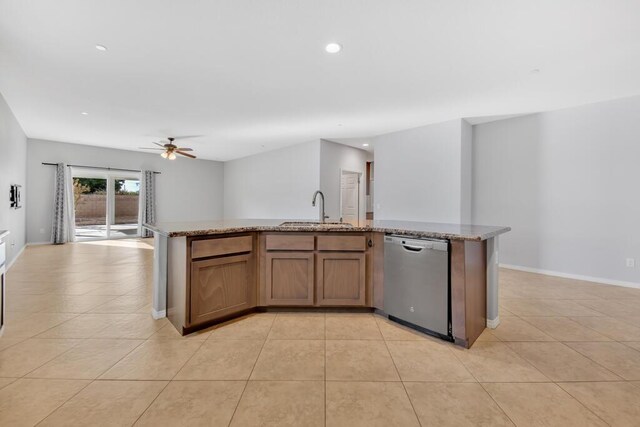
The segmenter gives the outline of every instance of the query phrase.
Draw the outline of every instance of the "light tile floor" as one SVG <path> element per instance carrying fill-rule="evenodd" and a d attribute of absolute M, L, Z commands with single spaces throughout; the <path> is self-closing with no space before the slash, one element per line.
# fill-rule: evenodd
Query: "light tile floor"
<path fill-rule="evenodd" d="M 154 321 L 149 314 L 152 252 L 149 241 L 121 240 L 28 248 L 8 273 L 6 333 L 0 340 L 0 426 L 56 425 L 251 426 L 256 425 L 291 426 L 588 426 L 593 425 L 640 426 L 640 290 L 589 283 L 506 270 L 501 271 L 501 324 L 495 331 L 486 330 L 471 350 L 465 350 L 407 329 L 372 314 L 274 313 L 256 314 L 182 338 L 165 319 Z"/>

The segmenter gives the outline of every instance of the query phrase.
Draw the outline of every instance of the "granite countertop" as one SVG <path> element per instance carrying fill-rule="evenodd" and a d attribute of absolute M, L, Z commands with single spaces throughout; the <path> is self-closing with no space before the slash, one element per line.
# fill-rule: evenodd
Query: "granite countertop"
<path fill-rule="evenodd" d="M 2 239 L 8 235 L 10 234 L 9 230 L 0 230 L 0 239 Z"/>
<path fill-rule="evenodd" d="M 224 219 L 222 220 L 175 222 L 162 222 L 154 224 L 143 224 L 147 229 L 169 237 L 197 236 L 257 231 L 292 232 L 307 232 L 320 231 L 343 232 L 378 232 L 409 235 L 419 237 L 448 239 L 453 240 L 470 240 L 481 241 L 510 231 L 511 227 L 457 224 L 388 220 L 369 220 L 363 221 L 350 227 L 345 224 L 336 223 L 323 225 L 316 225 L 294 224 L 300 222 L 307 223 L 316 221 L 304 220 L 264 219 Z M 293 225 L 283 226 L 284 222 L 294 223 Z"/>

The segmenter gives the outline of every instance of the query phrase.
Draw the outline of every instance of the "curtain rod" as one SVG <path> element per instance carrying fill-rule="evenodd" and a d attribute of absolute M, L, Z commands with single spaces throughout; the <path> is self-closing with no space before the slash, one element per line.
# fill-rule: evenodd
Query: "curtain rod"
<path fill-rule="evenodd" d="M 78 167 L 105 170 L 121 171 L 134 172 L 142 172 L 141 170 L 125 169 L 120 168 L 102 167 L 75 165 L 69 164 L 68 167 Z M 57 166 L 57 163 L 43 162 L 41 163 L 44 165 L 53 165 Z M 155 174 L 161 174 L 161 172 L 155 171 L 151 171 Z"/>

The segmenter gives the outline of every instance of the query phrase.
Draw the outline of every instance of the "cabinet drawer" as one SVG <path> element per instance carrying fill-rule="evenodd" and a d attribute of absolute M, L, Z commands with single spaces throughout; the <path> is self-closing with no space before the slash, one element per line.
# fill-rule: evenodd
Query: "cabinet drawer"
<path fill-rule="evenodd" d="M 192 250 L 191 257 L 192 259 L 216 256 L 224 255 L 247 252 L 251 252 L 253 247 L 253 236 L 240 236 L 238 237 L 234 237 L 199 240 L 192 241 Z"/>
<path fill-rule="evenodd" d="M 314 251 L 314 235 L 266 235 L 266 250 L 285 250 L 308 251 Z"/>
<path fill-rule="evenodd" d="M 346 236 L 325 235 L 317 237 L 318 251 L 366 251 L 366 236 Z"/>

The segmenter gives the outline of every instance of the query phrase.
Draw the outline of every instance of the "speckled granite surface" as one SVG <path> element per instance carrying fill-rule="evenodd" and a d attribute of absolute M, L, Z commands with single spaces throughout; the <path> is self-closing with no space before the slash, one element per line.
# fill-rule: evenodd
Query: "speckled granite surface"
<path fill-rule="evenodd" d="M 510 231 L 511 227 L 456 224 L 385 220 L 367 220 L 351 227 L 338 223 L 322 225 L 312 225 L 313 221 L 276 219 L 226 219 L 222 220 L 177 222 L 162 222 L 155 224 L 144 224 L 145 227 L 155 232 L 171 237 L 209 235 L 258 231 L 287 232 L 307 232 L 320 231 L 343 232 L 378 232 L 410 235 L 420 237 L 456 240 L 472 240 L 481 241 Z M 291 225 L 281 225 L 287 222 L 292 223 Z"/>

